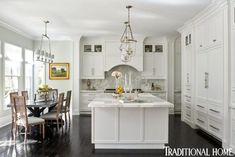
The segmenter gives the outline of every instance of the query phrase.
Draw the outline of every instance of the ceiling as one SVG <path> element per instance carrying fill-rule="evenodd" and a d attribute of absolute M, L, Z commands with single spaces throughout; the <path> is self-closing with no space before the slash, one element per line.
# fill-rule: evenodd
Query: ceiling
<path fill-rule="evenodd" d="M 181 26 L 186 21 L 192 17 L 209 4 L 211 0 L 0 0 L 0 20 L 8 24 L 21 30 L 34 38 L 39 38 L 44 31 L 44 27 L 43 20 L 49 20 L 50 22 L 48 30 L 48 34 L 55 39 L 67 39 L 82 35 L 90 36 L 109 35 L 120 35 L 124 30 L 124 26 L 123 22 L 127 20 L 127 11 L 125 7 L 127 5 L 133 5 L 131 12 L 131 24 L 134 35 L 154 36 L 167 34 L 172 32 Z"/>

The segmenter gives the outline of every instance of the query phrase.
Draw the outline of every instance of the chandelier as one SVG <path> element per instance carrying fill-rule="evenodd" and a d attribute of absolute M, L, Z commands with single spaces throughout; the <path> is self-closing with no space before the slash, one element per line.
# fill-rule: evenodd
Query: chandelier
<path fill-rule="evenodd" d="M 132 6 L 126 6 L 126 7 L 128 10 L 128 21 L 124 22 L 125 26 L 125 29 L 122 35 L 120 40 L 121 42 L 120 48 L 121 54 L 121 60 L 124 62 L 129 62 L 134 55 L 135 55 L 136 47 L 137 40 L 134 39 L 130 23 L 130 8 L 131 10 Z"/>
<path fill-rule="evenodd" d="M 51 53 L 51 42 L 49 36 L 47 34 L 47 23 L 48 25 L 49 21 L 44 21 L 45 25 L 45 34 L 42 34 L 40 44 L 40 48 L 36 50 L 36 61 L 38 61 L 46 63 L 53 63 L 54 58 L 54 54 Z M 47 50 L 42 48 L 46 47 L 46 44 L 44 44 L 44 40 L 48 42 L 48 48 Z"/>

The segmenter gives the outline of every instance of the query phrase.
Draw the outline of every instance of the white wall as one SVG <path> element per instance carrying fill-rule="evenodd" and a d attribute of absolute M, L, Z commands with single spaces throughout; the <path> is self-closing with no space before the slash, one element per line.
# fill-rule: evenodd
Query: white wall
<path fill-rule="evenodd" d="M 0 53 L 1 52 L 3 52 L 3 43 L 5 42 L 13 44 L 21 47 L 24 49 L 29 49 L 33 50 L 33 40 L 20 34 L 10 30 L 10 29 L 5 28 L 1 26 L 0 27 L 0 40 L 2 44 Z M 6 111 L 1 111 L 0 109 L 0 127 L 1 127 L 11 122 L 11 112 L 10 110 Z M 1 58 L 0 61 L 0 103 L 3 102 L 3 91 L 4 93 L 3 86 L 3 80 L 4 82 L 3 75 L 3 66 Z"/>
<path fill-rule="evenodd" d="M 69 63 L 70 65 L 70 73 L 69 80 L 50 80 L 49 77 L 49 70 L 48 65 L 47 63 L 46 70 L 46 84 L 47 84 L 53 88 L 54 88 L 58 89 L 59 93 L 61 92 L 65 92 L 69 90 L 72 90 L 72 99 L 71 103 L 72 107 L 72 113 L 74 114 L 78 114 L 79 112 L 79 93 L 75 91 L 79 90 L 79 47 L 78 49 L 79 41 L 74 41 L 70 40 L 72 41 L 51 41 L 51 50 L 53 54 L 55 54 L 54 64 L 55 63 Z M 40 41 L 35 41 L 34 44 L 35 49 L 39 48 Z"/>

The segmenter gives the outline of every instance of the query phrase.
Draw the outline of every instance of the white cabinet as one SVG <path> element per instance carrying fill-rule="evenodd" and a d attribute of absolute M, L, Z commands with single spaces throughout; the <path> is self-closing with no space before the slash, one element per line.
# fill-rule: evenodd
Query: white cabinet
<path fill-rule="evenodd" d="M 81 79 L 104 79 L 104 63 L 103 54 L 101 53 L 84 53 L 82 54 L 82 58 L 81 62 L 82 64 L 81 73 Z"/>
<path fill-rule="evenodd" d="M 197 50 L 201 50 L 218 45 L 223 43 L 223 29 L 224 31 L 223 24 L 224 26 L 223 15 L 224 15 L 222 10 L 219 10 L 208 18 L 200 23 L 201 24 L 196 25 L 196 42 L 197 40 L 196 46 Z"/>
<path fill-rule="evenodd" d="M 98 94 L 104 92 L 102 91 L 89 91 L 85 90 L 87 91 L 81 91 L 80 94 L 80 102 L 79 106 L 80 110 L 80 114 L 90 114 L 91 112 L 91 110 L 88 106 L 89 103 L 93 101 L 93 100 L 96 96 Z"/>
<path fill-rule="evenodd" d="M 211 49 L 201 52 L 198 55 L 197 70 L 197 95 L 198 103 L 205 101 L 213 105 L 217 105 L 222 106 L 223 104 L 223 81 L 224 83 L 223 76 L 223 51 L 222 47 L 217 47 L 212 49 Z"/>
<path fill-rule="evenodd" d="M 144 63 L 142 77 L 146 79 L 166 79 L 167 77 L 167 64 L 166 53 L 164 52 L 159 53 L 153 52 L 145 52 L 144 55 Z"/>

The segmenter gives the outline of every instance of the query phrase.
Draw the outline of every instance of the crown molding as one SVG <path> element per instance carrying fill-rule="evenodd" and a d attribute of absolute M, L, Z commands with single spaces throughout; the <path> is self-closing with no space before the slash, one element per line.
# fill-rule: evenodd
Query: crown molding
<path fill-rule="evenodd" d="M 34 37 L 33 36 L 28 34 L 21 30 L 13 26 L 12 26 L 1 20 L 0 21 L 0 26 L 2 26 L 2 27 L 14 32 L 27 38 L 33 40 L 36 38 Z"/>

